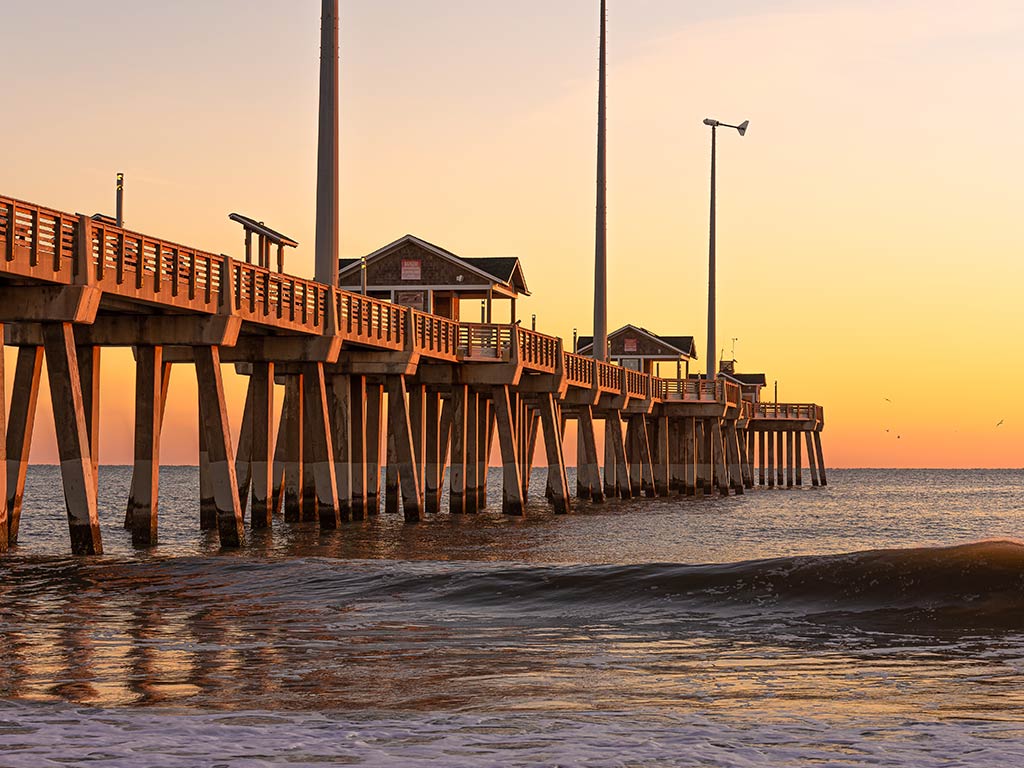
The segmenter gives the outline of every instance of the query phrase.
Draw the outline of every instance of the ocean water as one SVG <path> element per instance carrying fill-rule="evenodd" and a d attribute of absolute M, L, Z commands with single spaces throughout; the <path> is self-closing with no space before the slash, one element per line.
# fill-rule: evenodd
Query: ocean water
<path fill-rule="evenodd" d="M 128 468 L 100 468 L 104 557 L 71 559 L 57 468 L 37 467 L 30 470 L 19 546 L 0 559 L 0 766 L 282 766 L 313 765 L 576 766 L 1015 765 L 1024 762 L 1024 543 L 1024 471 L 831 471 L 827 489 L 756 490 L 739 497 L 698 501 L 676 498 L 577 506 L 572 516 L 554 516 L 543 502 L 543 472 L 532 477 L 534 502 L 524 519 L 503 518 L 498 501 L 500 474 L 491 472 L 493 510 L 459 519 L 442 514 L 414 527 L 386 514 L 321 535 L 315 523 L 285 524 L 249 537 L 243 550 L 221 553 L 215 535 L 198 531 L 197 470 L 167 467 L 161 474 L 160 546 L 136 553 L 120 524 L 130 476 Z"/>

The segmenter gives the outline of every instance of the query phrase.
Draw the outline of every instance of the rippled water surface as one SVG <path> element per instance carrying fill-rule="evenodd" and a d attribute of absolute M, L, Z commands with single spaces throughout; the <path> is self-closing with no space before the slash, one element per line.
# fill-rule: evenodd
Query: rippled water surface
<path fill-rule="evenodd" d="M 90 762 L 107 765 L 438 764 L 451 765 L 948 765 L 1018 764 L 1024 756 L 1024 548 L 1024 473 L 1005 471 L 835 471 L 829 488 L 756 492 L 724 500 L 662 499 L 579 507 L 572 516 L 554 517 L 541 501 L 523 520 L 504 519 L 497 510 L 459 519 L 443 514 L 414 527 L 386 514 L 321 535 L 314 523 L 276 524 L 273 531 L 250 536 L 242 551 L 220 553 L 215 535 L 199 532 L 195 469 L 170 467 L 162 472 L 160 546 L 136 553 L 120 524 L 130 473 L 125 467 L 100 469 L 105 557 L 70 559 L 58 471 L 43 467 L 31 470 L 19 547 L 0 562 L 0 767 Z M 535 498 L 542 498 L 543 476 L 534 476 Z"/>

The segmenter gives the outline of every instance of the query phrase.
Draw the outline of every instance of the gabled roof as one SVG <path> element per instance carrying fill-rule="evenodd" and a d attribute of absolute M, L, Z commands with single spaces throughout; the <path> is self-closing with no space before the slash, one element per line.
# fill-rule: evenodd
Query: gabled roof
<path fill-rule="evenodd" d="M 747 387 L 763 387 L 768 386 L 768 381 L 764 374 L 728 374 L 720 372 L 718 375 L 725 379 Z"/>
<path fill-rule="evenodd" d="M 489 283 L 498 282 L 507 286 L 519 294 L 530 295 L 523 273 L 520 261 L 517 257 L 476 257 L 464 258 L 413 235 L 408 234 L 364 257 L 367 263 L 379 258 L 405 245 L 414 245 L 440 258 L 455 262 Z M 339 259 L 339 276 L 358 268 L 361 259 Z"/>
<path fill-rule="evenodd" d="M 660 336 L 644 328 L 628 324 L 608 334 L 610 338 L 629 330 L 645 335 L 655 341 L 673 349 L 682 356 L 694 360 L 698 359 L 694 340 L 692 336 Z M 592 351 L 593 336 L 582 336 L 578 338 L 578 354 L 585 354 Z"/>

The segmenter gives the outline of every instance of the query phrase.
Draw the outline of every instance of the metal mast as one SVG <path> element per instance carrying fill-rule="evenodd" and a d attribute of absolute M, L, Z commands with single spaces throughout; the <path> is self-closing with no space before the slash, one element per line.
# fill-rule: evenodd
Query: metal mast
<path fill-rule="evenodd" d="M 319 109 L 317 190 L 316 207 L 315 281 L 336 286 L 338 281 L 339 233 L 339 204 L 338 183 L 339 154 L 338 57 L 338 0 L 322 0 L 322 19 Z"/>
<path fill-rule="evenodd" d="M 598 120 L 598 145 L 595 268 L 594 330 L 593 355 L 598 360 L 606 361 L 608 356 L 607 345 L 607 216 L 606 193 L 607 182 L 606 173 L 606 0 L 601 0 L 600 19 L 599 89 Z"/>

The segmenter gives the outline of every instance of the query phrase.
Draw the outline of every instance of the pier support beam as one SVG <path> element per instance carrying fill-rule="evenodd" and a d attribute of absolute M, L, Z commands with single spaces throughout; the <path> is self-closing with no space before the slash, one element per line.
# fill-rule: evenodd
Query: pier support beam
<path fill-rule="evenodd" d="M 252 495 L 250 519 L 252 528 L 257 530 L 271 527 L 274 509 L 273 487 L 274 481 L 273 431 L 274 399 L 274 364 L 269 362 L 255 362 L 250 380 L 251 402 L 251 461 Z"/>
<path fill-rule="evenodd" d="M 507 384 L 493 388 L 493 406 L 495 411 L 499 441 L 503 467 L 503 513 L 512 516 L 522 516 L 524 512 L 524 503 L 522 489 L 521 467 L 519 462 L 517 438 L 513 421 L 509 390 Z"/>
<path fill-rule="evenodd" d="M 827 486 L 827 480 L 824 461 L 821 437 L 820 431 L 813 431 L 818 472 L 821 486 Z"/>
<path fill-rule="evenodd" d="M 797 432 L 794 439 L 795 459 L 795 482 L 797 487 L 802 487 L 803 483 L 803 465 L 801 433 Z"/>
<path fill-rule="evenodd" d="M 777 462 L 776 464 L 777 474 L 776 478 L 778 487 L 781 489 L 785 481 L 784 472 L 784 431 L 778 430 L 775 434 L 777 446 L 776 447 L 776 456 Z"/>
<path fill-rule="evenodd" d="M 663 415 L 657 418 L 654 431 L 655 451 L 656 456 L 654 485 L 656 494 L 665 497 L 670 494 L 671 478 L 670 468 L 671 462 L 669 418 Z"/>
<path fill-rule="evenodd" d="M 350 435 L 351 445 L 350 459 L 352 482 L 351 516 L 353 520 L 364 520 L 367 514 L 377 514 L 379 510 L 380 484 L 380 465 L 383 407 L 382 385 L 378 383 L 369 383 L 363 375 L 352 375 L 350 379 L 351 387 L 350 407 L 351 429 Z"/>
<path fill-rule="evenodd" d="M 463 515 L 466 511 L 467 435 L 467 408 L 468 390 L 465 384 L 455 384 L 451 391 L 452 414 L 451 427 L 451 460 L 449 502 L 449 512 L 454 515 Z"/>
<path fill-rule="evenodd" d="M 352 519 L 352 384 L 350 376 L 337 374 L 330 377 L 327 381 L 327 390 L 332 439 L 334 470 L 337 490 L 340 520 Z"/>
<path fill-rule="evenodd" d="M 601 486 L 601 482 L 592 409 L 588 404 L 579 408 L 578 415 L 578 428 L 582 434 L 583 456 L 578 458 L 578 472 L 582 470 L 585 484 L 589 489 L 589 499 L 595 503 L 603 503 L 605 497 Z"/>
<path fill-rule="evenodd" d="M 744 486 L 740 445 L 735 420 L 727 420 L 724 426 L 723 435 L 725 446 L 725 453 L 728 463 L 729 484 L 736 495 L 744 495 Z"/>
<path fill-rule="evenodd" d="M 604 467 L 603 491 L 606 498 L 615 498 L 619 497 L 618 472 L 616 462 L 615 442 L 610 421 L 606 418 L 604 422 Z"/>
<path fill-rule="evenodd" d="M 409 523 L 421 522 L 423 515 L 423 503 L 418 475 L 412 432 L 409 416 L 405 379 L 402 375 L 387 376 L 388 412 L 388 421 L 389 433 L 395 444 L 405 521 Z"/>
<path fill-rule="evenodd" d="M 327 398 L 327 393 L 323 366 L 322 362 L 308 363 L 303 375 L 304 399 L 306 406 L 306 417 L 310 437 L 306 467 L 311 471 L 320 526 L 321 530 L 333 530 L 339 526 L 341 519 L 336 479 L 334 471 L 335 454 Z"/>
<path fill-rule="evenodd" d="M 441 402 L 439 393 L 435 391 L 425 391 L 424 396 L 424 418 L 425 422 L 424 443 L 425 456 L 424 461 L 424 501 L 426 513 L 436 515 L 439 511 L 439 507 L 442 476 L 441 453 Z"/>
<path fill-rule="evenodd" d="M 619 411 L 612 411 L 607 418 L 610 426 L 606 439 L 612 439 L 615 454 L 616 466 L 616 481 L 620 499 L 632 498 L 632 489 L 625 452 L 625 444 L 621 417 Z"/>
<path fill-rule="evenodd" d="M 548 393 L 541 396 L 539 403 L 540 417 L 548 466 L 547 483 L 547 497 L 553 505 L 556 514 L 565 514 L 570 512 L 570 499 L 567 475 L 555 401 L 552 394 Z"/>
<path fill-rule="evenodd" d="M 683 466 L 683 485 L 682 492 L 689 497 L 695 497 L 700 484 L 697 469 L 696 419 L 688 417 L 682 420 L 681 441 L 681 458 Z"/>
<path fill-rule="evenodd" d="M 287 522 L 300 522 L 303 518 L 303 489 L 305 485 L 303 459 L 305 430 L 303 426 L 304 416 L 303 390 L 301 377 L 297 375 L 288 375 L 285 379 L 285 395 L 283 405 L 282 428 L 286 428 L 284 464 L 285 468 L 284 477 L 285 482 L 284 495 L 284 517 Z"/>
<path fill-rule="evenodd" d="M 478 456 L 482 448 L 479 442 L 480 431 L 479 422 L 479 413 L 480 399 L 477 392 L 469 389 L 466 400 L 466 437 L 465 508 L 466 513 L 473 514 L 478 511 L 479 494 L 478 489 Z"/>
<path fill-rule="evenodd" d="M 235 454 L 235 462 L 236 476 L 238 480 L 238 492 L 240 507 L 244 518 L 247 506 L 248 498 L 252 476 L 252 452 L 253 430 L 252 418 L 253 404 L 253 381 L 250 375 L 245 398 L 239 430 L 237 448 Z"/>
<path fill-rule="evenodd" d="M 711 420 L 712 448 L 711 452 L 714 457 L 714 466 L 718 489 L 721 495 L 727 497 L 730 489 L 729 470 L 726 463 L 725 444 L 722 428 L 721 419 L 716 418 Z"/>
<path fill-rule="evenodd" d="M 221 547 L 239 547 L 243 539 L 243 521 L 237 493 L 238 486 L 235 471 L 227 410 L 225 404 L 220 362 L 219 347 L 195 347 L 193 351 L 199 388 L 199 400 L 205 403 L 203 411 L 204 423 L 216 511 Z"/>
<path fill-rule="evenodd" d="M 766 434 L 764 430 L 758 431 L 759 449 L 758 456 L 759 454 L 759 485 L 763 487 L 766 485 Z"/>
<path fill-rule="evenodd" d="M 23 498 L 40 384 L 43 355 L 43 346 L 19 347 L 13 386 L 10 398 L 10 416 L 6 425 L 6 474 L 7 528 L 9 544 L 17 544 Z"/>
<path fill-rule="evenodd" d="M 158 532 L 159 446 L 160 442 L 161 420 L 162 346 L 139 346 L 136 351 L 135 426 L 135 439 L 132 499 L 132 545 L 139 548 L 152 547 L 157 544 Z"/>
<path fill-rule="evenodd" d="M 785 432 L 786 446 L 786 481 L 787 489 L 793 488 L 794 482 L 794 432 L 790 429 Z"/>
<path fill-rule="evenodd" d="M 775 487 L 775 446 L 776 442 L 773 432 L 768 432 L 766 436 L 767 448 L 767 485 L 770 489 Z M 764 442 L 761 446 L 764 447 Z"/>
<path fill-rule="evenodd" d="M 102 554 L 102 545 L 97 511 L 96 488 L 83 402 L 73 327 L 71 323 L 44 323 L 42 330 L 65 497 L 72 551 L 76 555 Z"/>
<path fill-rule="evenodd" d="M 636 438 L 638 445 L 638 458 L 640 465 L 641 490 L 646 497 L 653 498 L 657 495 L 656 492 L 650 434 L 648 428 L 646 416 L 640 415 L 634 418 Z"/>
<path fill-rule="evenodd" d="M 819 487 L 819 479 L 817 469 L 817 465 L 813 441 L 813 437 L 811 431 L 805 431 L 804 436 L 806 441 L 808 464 L 812 482 L 812 487 Z"/>

